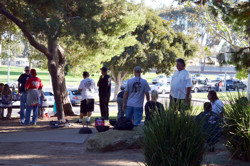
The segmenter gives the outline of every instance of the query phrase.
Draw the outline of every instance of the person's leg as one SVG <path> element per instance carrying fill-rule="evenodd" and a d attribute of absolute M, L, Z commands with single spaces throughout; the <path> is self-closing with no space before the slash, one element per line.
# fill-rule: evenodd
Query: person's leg
<path fill-rule="evenodd" d="M 12 107 L 9 107 L 8 109 L 7 118 L 10 119 L 11 119 L 12 109 Z"/>
<path fill-rule="evenodd" d="M 32 122 L 35 126 L 37 122 L 38 112 L 38 106 L 33 106 L 32 109 L 33 107 L 33 113 Z"/>
<path fill-rule="evenodd" d="M 25 111 L 26 101 L 26 97 L 27 97 L 25 92 L 23 92 L 21 93 L 20 102 L 20 119 L 21 123 L 24 123 L 25 117 Z"/>
<path fill-rule="evenodd" d="M 126 109 L 126 117 L 130 120 L 132 120 L 133 116 L 133 107 L 127 106 Z"/>
<path fill-rule="evenodd" d="M 25 125 L 29 125 L 30 121 L 31 109 L 33 108 L 29 106 L 27 106 L 26 110 L 25 123 L 24 121 Z"/>
<path fill-rule="evenodd" d="M 105 111 L 106 113 L 105 120 L 109 120 L 109 104 L 108 106 L 110 97 L 108 96 L 105 101 Z"/>
<path fill-rule="evenodd" d="M 86 123 L 90 123 L 91 116 L 93 111 L 94 111 L 94 99 L 86 99 L 88 100 L 87 105 L 88 107 L 87 112 L 87 116 Z"/>
<path fill-rule="evenodd" d="M 84 106 L 86 102 L 86 100 L 82 100 L 80 106 L 80 114 L 79 119 L 74 123 L 82 123 L 82 120 L 84 116 L 86 116 L 85 112 L 84 114 L 84 108 L 85 110 Z"/>
<path fill-rule="evenodd" d="M 139 125 L 142 119 L 143 111 L 143 107 L 136 107 L 134 110 L 134 125 Z"/>
<path fill-rule="evenodd" d="M 101 96 L 103 97 L 98 98 L 101 100 L 99 100 L 100 104 L 100 107 L 101 117 L 105 118 L 106 116 L 106 110 L 105 101 L 105 97 Z"/>

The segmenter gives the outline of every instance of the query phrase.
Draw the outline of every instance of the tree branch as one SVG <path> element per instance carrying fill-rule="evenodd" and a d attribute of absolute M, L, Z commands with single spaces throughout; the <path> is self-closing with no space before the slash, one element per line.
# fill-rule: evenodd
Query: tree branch
<path fill-rule="evenodd" d="M 58 45 L 58 51 L 59 59 L 59 63 L 60 65 L 64 65 L 66 61 L 66 57 L 64 51 L 64 50 L 60 45 L 59 43 Z"/>
<path fill-rule="evenodd" d="M 45 46 L 37 42 L 32 35 L 27 29 L 24 23 L 17 18 L 5 9 L 2 3 L 0 3 L 0 13 L 5 16 L 10 20 L 16 24 L 22 31 L 24 35 L 28 40 L 33 47 L 35 47 L 35 48 L 43 53 L 48 57 L 52 56 L 51 55 L 48 50 Z"/>

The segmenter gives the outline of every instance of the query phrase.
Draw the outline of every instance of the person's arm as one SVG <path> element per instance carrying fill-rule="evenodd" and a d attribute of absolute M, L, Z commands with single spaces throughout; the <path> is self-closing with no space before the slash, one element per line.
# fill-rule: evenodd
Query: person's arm
<path fill-rule="evenodd" d="M 126 104 L 128 96 L 128 91 L 125 91 L 123 97 L 123 105 L 122 108 L 124 112 L 126 108 Z"/>
<path fill-rule="evenodd" d="M 20 94 L 20 86 L 21 86 L 20 82 L 18 82 L 18 94 Z"/>
<path fill-rule="evenodd" d="M 148 100 L 149 102 L 150 98 L 149 92 L 145 92 L 147 102 Z"/>
<path fill-rule="evenodd" d="M 188 104 L 190 100 L 190 95 L 192 87 L 187 87 L 186 100 L 187 105 Z"/>
<path fill-rule="evenodd" d="M 99 87 L 100 86 L 100 82 L 103 77 L 102 78 L 102 74 L 99 78 L 97 85 Z"/>

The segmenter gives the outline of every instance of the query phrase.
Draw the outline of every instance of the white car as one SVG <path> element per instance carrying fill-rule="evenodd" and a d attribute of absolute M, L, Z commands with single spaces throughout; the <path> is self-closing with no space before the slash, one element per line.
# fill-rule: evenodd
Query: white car
<path fill-rule="evenodd" d="M 43 106 L 54 106 L 54 102 L 55 102 L 54 98 L 54 94 L 51 92 L 44 92 L 45 101 L 43 101 Z"/>
<path fill-rule="evenodd" d="M 154 79 L 152 80 L 152 84 L 162 83 L 165 84 L 170 83 L 172 78 L 169 76 L 164 75 L 160 75 L 158 76 Z"/>
<path fill-rule="evenodd" d="M 206 81 L 207 83 L 208 79 L 208 78 L 202 74 L 193 74 L 192 76 L 192 80 L 197 81 L 195 80 L 199 81 L 197 80 Z"/>
<path fill-rule="evenodd" d="M 215 80 L 224 80 L 225 78 L 225 74 L 219 74 L 216 78 Z M 226 80 L 233 78 L 231 75 L 227 74 L 226 76 Z"/>
<path fill-rule="evenodd" d="M 7 83 L 11 89 L 12 88 L 14 87 L 17 91 L 18 85 L 18 81 L 17 80 L 15 81 L 9 82 Z"/>
<path fill-rule="evenodd" d="M 156 84 L 151 87 L 151 91 L 155 90 L 159 93 L 163 94 L 171 92 L 170 91 L 170 84 L 156 83 L 158 84 Z"/>

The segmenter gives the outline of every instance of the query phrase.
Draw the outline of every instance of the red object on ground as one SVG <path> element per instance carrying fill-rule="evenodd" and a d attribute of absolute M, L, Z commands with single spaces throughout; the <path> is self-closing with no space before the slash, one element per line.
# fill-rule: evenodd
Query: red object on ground
<path fill-rule="evenodd" d="M 105 124 L 105 122 L 103 118 L 96 118 L 95 121 L 95 126 L 104 126 Z"/>

